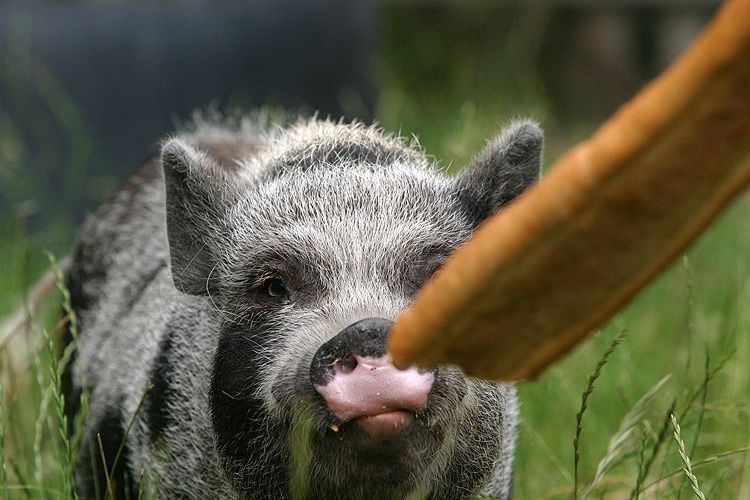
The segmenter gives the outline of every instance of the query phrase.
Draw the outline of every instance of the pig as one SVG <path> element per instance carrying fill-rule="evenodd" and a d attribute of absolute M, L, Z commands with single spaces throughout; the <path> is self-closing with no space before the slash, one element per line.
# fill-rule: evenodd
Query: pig
<path fill-rule="evenodd" d="M 543 136 L 534 121 L 514 121 L 453 177 L 437 166 L 417 144 L 362 123 L 303 118 L 274 123 L 257 115 L 233 119 L 198 119 L 162 142 L 161 156 L 151 161 L 85 223 L 73 251 L 67 279 L 77 323 L 77 353 L 69 367 L 68 411 L 71 420 L 84 410 L 85 423 L 74 477 L 80 499 L 104 498 L 108 490 L 115 498 L 291 500 L 313 499 L 384 500 L 409 499 L 456 500 L 487 494 L 503 500 L 510 495 L 518 407 L 513 385 L 468 378 L 455 366 L 395 368 L 385 347 L 390 326 L 424 284 L 483 221 L 525 190 L 539 175 Z"/>

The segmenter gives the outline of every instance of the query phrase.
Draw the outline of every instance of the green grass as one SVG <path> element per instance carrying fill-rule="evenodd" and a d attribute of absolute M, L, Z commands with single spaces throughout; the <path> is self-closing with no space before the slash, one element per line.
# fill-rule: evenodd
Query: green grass
<path fill-rule="evenodd" d="M 741 199 L 705 234 L 682 261 L 675 264 L 617 316 L 562 361 L 552 366 L 538 380 L 522 383 L 519 392 L 523 403 L 516 473 L 516 498 L 574 498 L 575 476 L 579 482 L 579 496 L 597 476 L 598 463 L 611 453 L 610 441 L 623 433 L 623 424 L 631 417 L 639 399 L 664 378 L 670 376 L 645 408 L 639 408 L 637 422 L 630 429 L 618 458 L 595 490 L 607 493 L 605 498 L 631 498 L 635 489 L 643 491 L 642 498 L 691 498 L 691 484 L 680 474 L 683 464 L 677 447 L 664 430 L 672 413 L 676 416 L 696 475 L 707 498 L 746 498 L 750 489 L 750 462 L 745 451 L 750 444 L 747 429 L 750 422 L 750 295 L 750 260 L 750 225 L 746 215 L 750 209 L 750 198 Z M 587 404 L 578 449 L 580 453 L 579 471 L 576 476 L 574 444 L 581 391 L 586 390 L 586 380 L 614 336 L 627 329 L 627 337 L 602 370 Z M 649 473 L 642 477 L 647 462 Z"/>

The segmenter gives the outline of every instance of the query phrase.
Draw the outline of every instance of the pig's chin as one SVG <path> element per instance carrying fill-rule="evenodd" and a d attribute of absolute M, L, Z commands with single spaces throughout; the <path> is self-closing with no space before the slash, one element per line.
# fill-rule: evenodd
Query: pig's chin
<path fill-rule="evenodd" d="M 438 451 L 439 442 L 420 421 L 413 411 L 398 409 L 371 415 L 364 415 L 346 421 L 327 429 L 317 442 L 316 452 L 323 463 L 331 464 L 339 477 L 346 477 L 353 483 L 383 490 L 394 488 L 409 488 L 414 486 Z"/>

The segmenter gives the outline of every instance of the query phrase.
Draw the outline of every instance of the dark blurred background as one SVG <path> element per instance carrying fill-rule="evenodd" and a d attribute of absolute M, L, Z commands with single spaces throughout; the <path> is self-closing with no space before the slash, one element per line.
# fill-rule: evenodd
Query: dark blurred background
<path fill-rule="evenodd" d="M 517 116 L 531 116 L 541 121 L 548 134 L 547 157 L 551 158 L 587 133 L 664 67 L 686 46 L 716 9 L 717 0 L 666 0 L 428 1 L 270 0 L 248 2 L 40 2 L 0 3 L 0 238 L 22 232 L 35 243 L 65 253 L 82 218 L 110 195 L 139 164 L 158 151 L 158 140 L 198 109 L 251 109 L 261 106 L 370 121 L 377 118 L 387 129 L 418 135 L 425 148 L 448 165 L 459 165 L 505 122 Z"/>

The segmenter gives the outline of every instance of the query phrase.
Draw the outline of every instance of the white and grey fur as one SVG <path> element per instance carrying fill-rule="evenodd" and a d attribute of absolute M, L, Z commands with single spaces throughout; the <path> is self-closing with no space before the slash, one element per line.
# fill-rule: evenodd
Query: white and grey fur
<path fill-rule="evenodd" d="M 367 317 L 394 320 L 448 255 L 462 244 L 482 221 L 524 190 L 538 176 L 543 134 L 533 122 L 516 122 L 492 142 L 454 178 L 436 169 L 419 148 L 374 127 L 310 119 L 279 127 L 248 118 L 234 124 L 202 122 L 164 142 L 161 159 L 152 161 L 86 223 L 74 253 L 68 280 L 80 329 L 80 354 L 70 367 L 70 413 L 75 414 L 82 389 L 89 393 L 89 412 L 75 476 L 81 499 L 93 499 L 105 487 L 96 435 L 100 434 L 110 467 L 128 424 L 134 421 L 114 476 L 117 498 L 136 498 L 141 481 L 149 499 L 421 499 L 444 500 L 468 499 L 484 493 L 507 499 L 510 492 L 517 412 L 516 394 L 511 386 L 466 378 L 456 367 L 437 367 L 427 409 L 417 415 L 418 429 L 403 437 L 397 453 L 371 460 L 362 457 L 366 450 L 357 432 L 333 432 L 331 416 L 309 383 L 306 370 L 317 348 L 348 325 Z M 269 279 L 283 284 L 283 296 L 268 294 Z M 136 410 L 150 384 L 143 409 Z"/>

